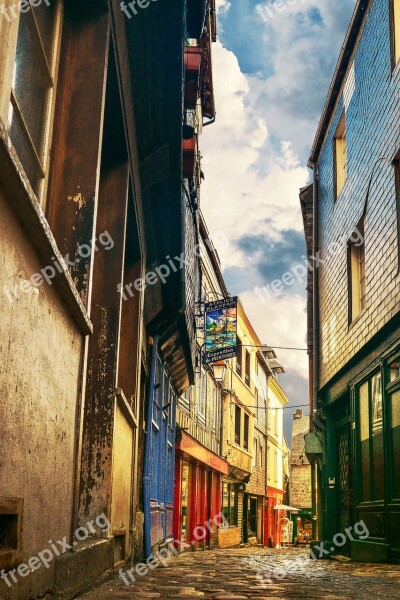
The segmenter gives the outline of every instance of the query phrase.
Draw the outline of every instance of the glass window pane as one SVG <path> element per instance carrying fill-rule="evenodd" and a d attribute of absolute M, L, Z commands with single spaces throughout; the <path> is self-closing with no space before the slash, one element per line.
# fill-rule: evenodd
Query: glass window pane
<path fill-rule="evenodd" d="M 43 0 L 38 6 L 33 8 L 33 11 L 40 35 L 49 66 L 51 67 L 54 36 L 54 28 L 55 24 L 57 0 Z"/>
<path fill-rule="evenodd" d="M 371 499 L 370 480 L 370 431 L 369 408 L 369 404 L 368 381 L 360 387 L 359 392 L 360 418 L 360 441 L 361 463 L 361 478 L 362 500 L 367 501 Z"/>
<path fill-rule="evenodd" d="M 228 484 L 223 482 L 222 487 L 222 511 L 224 516 L 227 520 L 229 523 L 229 501 Z"/>
<path fill-rule="evenodd" d="M 391 395 L 391 430 L 392 446 L 391 450 L 392 456 L 392 471 L 393 475 L 392 479 L 393 485 L 393 499 L 400 499 L 400 419 L 400 389 Z"/>
<path fill-rule="evenodd" d="M 389 367 L 389 376 L 390 382 L 392 382 L 399 378 L 400 378 L 400 357 L 399 357 L 391 363 Z"/>
<path fill-rule="evenodd" d="M 372 378 L 371 383 L 372 404 L 371 405 L 372 429 L 372 441 L 373 463 L 372 467 L 373 473 L 374 499 L 379 500 L 384 498 L 384 451 L 383 428 L 383 413 L 382 390 L 382 383 L 381 374 L 379 373 Z"/>
<path fill-rule="evenodd" d="M 13 80 L 13 91 L 37 153 L 41 157 L 45 117 L 45 111 L 48 92 L 51 85 L 44 57 L 40 46 L 32 16 L 28 13 L 21 15 L 18 37 L 16 57 L 14 65 Z"/>
<path fill-rule="evenodd" d="M 230 525 L 235 525 L 236 523 L 236 493 L 234 489 L 234 485 L 232 484 L 231 483 L 230 490 L 230 516 L 229 521 Z"/>
<path fill-rule="evenodd" d="M 9 115 L 10 127 L 9 132 L 12 142 L 32 187 L 35 193 L 38 194 L 41 177 L 41 173 L 35 159 L 23 128 L 18 115 L 10 103 L 9 110 Z"/>

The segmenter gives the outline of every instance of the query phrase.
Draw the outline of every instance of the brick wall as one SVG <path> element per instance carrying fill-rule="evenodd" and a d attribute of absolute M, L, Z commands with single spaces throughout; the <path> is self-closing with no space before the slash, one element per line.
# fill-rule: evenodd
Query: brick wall
<path fill-rule="evenodd" d="M 290 468 L 290 501 L 291 505 L 297 508 L 310 508 L 312 504 L 311 485 L 311 466 L 308 464 L 304 465 L 292 465 Z"/>
<path fill-rule="evenodd" d="M 308 416 L 304 416 L 302 410 L 298 409 L 293 417 L 290 456 L 290 502 L 292 506 L 300 508 L 307 508 L 311 507 L 312 500 L 311 491 L 311 467 L 305 453 L 305 443 L 304 436 L 309 430 L 310 422 Z"/>
<path fill-rule="evenodd" d="M 265 496 L 266 476 L 266 469 L 265 465 L 266 455 L 266 449 L 267 445 L 266 436 L 258 430 L 255 429 L 254 434 L 254 439 L 257 440 L 257 460 L 253 462 L 253 470 L 246 490 L 248 493 Z M 253 452 L 255 449 L 253 445 Z"/>
<path fill-rule="evenodd" d="M 391 161 L 400 148 L 400 72 L 399 65 L 392 76 L 391 67 L 389 0 L 374 0 L 370 4 L 363 31 L 354 55 L 354 85 L 352 81 L 352 67 L 350 62 L 350 76 L 346 88 L 346 102 L 341 96 L 318 163 L 320 252 L 322 259 L 326 261 L 319 270 L 320 291 L 321 367 L 321 389 L 400 309 L 396 200 L 394 171 Z M 370 194 L 366 212 L 365 231 L 366 273 L 366 310 L 350 327 L 348 321 L 348 284 L 346 243 L 364 212 L 369 184 Z M 347 172 L 348 177 L 343 190 L 336 202 L 334 201 L 333 136 L 346 103 Z M 329 253 L 332 244 L 343 239 L 339 252 Z"/>

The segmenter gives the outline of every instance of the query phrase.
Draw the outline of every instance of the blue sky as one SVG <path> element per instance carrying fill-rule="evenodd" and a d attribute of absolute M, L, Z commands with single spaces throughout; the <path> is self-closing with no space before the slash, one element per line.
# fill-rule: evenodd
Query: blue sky
<path fill-rule="evenodd" d="M 355 0 L 288 0 L 286 4 L 269 0 L 217 0 L 218 20 L 218 40 L 213 49 L 213 67 L 217 114 L 216 123 L 205 129 L 200 142 L 206 179 L 202 190 L 201 205 L 212 235 L 216 238 L 222 234 L 230 241 L 220 251 L 223 270 L 230 292 L 240 296 L 247 312 L 262 341 L 276 346 L 305 347 L 306 324 L 305 303 L 305 282 L 300 281 L 265 299 L 255 288 L 267 286 L 303 261 L 305 249 L 298 193 L 309 180 L 307 160 L 335 66 L 355 4 Z M 287 371 L 280 379 L 292 406 L 308 402 L 307 357 L 305 352 L 278 350 L 278 358 Z M 286 413 L 286 432 L 289 433 L 293 411 L 289 409 Z"/>

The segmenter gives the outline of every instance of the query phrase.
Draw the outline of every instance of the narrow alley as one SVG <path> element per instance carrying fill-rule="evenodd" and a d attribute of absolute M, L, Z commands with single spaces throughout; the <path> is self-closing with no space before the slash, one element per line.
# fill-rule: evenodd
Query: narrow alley
<path fill-rule="evenodd" d="M 304 548 L 270 549 L 246 548 L 231 550 L 217 550 L 209 552 L 185 553 L 171 560 L 168 566 L 155 569 L 143 577 L 136 576 L 136 582 L 127 586 L 118 575 L 113 581 L 107 582 L 101 587 L 83 596 L 82 600 L 132 600 L 142 598 L 158 598 L 162 600 L 183 597 L 189 600 L 202 597 L 206 600 L 239 600 L 310 599 L 314 598 L 334 600 L 338 599 L 357 600 L 366 600 L 372 598 L 398 599 L 400 595 L 400 571 L 397 565 L 364 564 L 348 561 L 330 560 L 316 561 L 309 559 L 309 551 Z"/>

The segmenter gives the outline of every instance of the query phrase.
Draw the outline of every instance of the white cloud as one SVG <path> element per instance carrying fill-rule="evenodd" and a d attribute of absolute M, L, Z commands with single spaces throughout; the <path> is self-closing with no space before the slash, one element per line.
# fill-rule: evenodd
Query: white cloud
<path fill-rule="evenodd" d="M 201 201 L 211 232 L 224 229 L 226 236 L 233 241 L 247 234 L 269 234 L 271 225 L 277 229 L 288 228 L 301 229 L 302 225 L 299 210 L 298 190 L 308 181 L 308 168 L 301 167 L 289 141 L 282 142 L 279 152 L 275 153 L 270 149 L 267 157 L 264 146 L 268 141 L 268 127 L 265 118 L 248 102 L 251 91 L 248 79 L 241 71 L 236 56 L 218 43 L 214 45 L 213 63 L 217 109 L 217 119 L 215 124 L 205 129 L 201 141 L 201 149 L 204 156 L 203 162 L 206 179 L 202 189 Z M 231 246 L 220 254 L 225 267 L 242 264 L 246 258 Z M 262 173 L 258 165 L 263 162 L 265 168 Z"/>
<path fill-rule="evenodd" d="M 216 10 L 218 15 L 218 13 L 220 14 L 224 13 L 228 11 L 231 5 L 229 1 L 227 0 L 216 0 Z"/>
<path fill-rule="evenodd" d="M 266 22 L 259 10 L 272 2 L 260 2 L 258 12 L 251 2 L 235 4 L 225 0 L 217 0 L 220 39 L 229 39 L 251 74 L 243 74 L 237 56 L 218 42 L 213 45 L 213 69 L 217 115 L 216 124 L 206 128 L 200 141 L 206 179 L 201 192 L 201 205 L 211 233 L 223 230 L 232 244 L 220 251 L 223 268 L 229 268 L 230 288 L 233 276 L 246 310 L 262 341 L 283 346 L 304 347 L 306 330 L 305 298 L 295 293 L 273 297 L 265 304 L 254 291 L 255 281 L 265 260 L 261 251 L 241 249 L 234 243 L 245 236 L 279 240 L 280 234 L 288 230 L 302 231 L 303 226 L 298 197 L 299 189 L 308 183 L 307 154 L 311 146 L 329 83 L 355 0 L 344 0 L 340 3 L 333 3 L 329 0 L 293 0 L 281 11 L 275 11 L 272 19 Z M 281 351 L 279 356 L 293 382 L 298 378 L 308 378 L 307 356 L 305 352 Z"/>
<path fill-rule="evenodd" d="M 306 348 L 305 334 L 306 330 L 306 323 L 305 302 L 303 297 L 299 295 L 273 296 L 264 302 L 260 298 L 254 291 L 249 290 L 241 292 L 240 297 L 246 312 L 262 343 L 288 348 Z M 305 351 L 283 350 L 277 349 L 278 361 L 283 365 L 288 376 L 292 371 L 308 380 L 308 355 Z M 282 382 L 284 386 L 284 376 Z"/>

